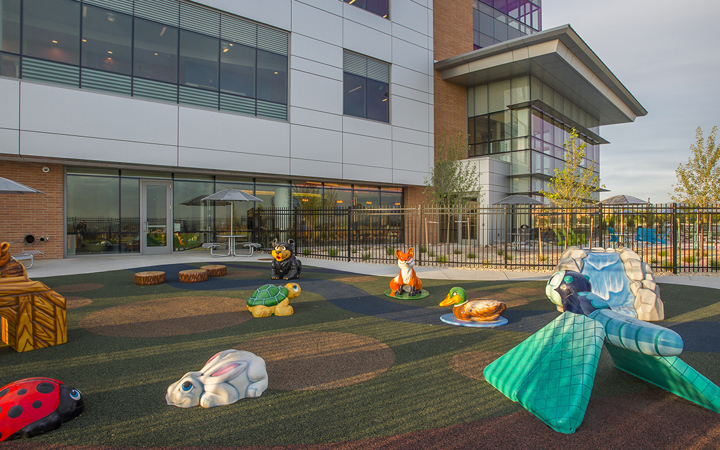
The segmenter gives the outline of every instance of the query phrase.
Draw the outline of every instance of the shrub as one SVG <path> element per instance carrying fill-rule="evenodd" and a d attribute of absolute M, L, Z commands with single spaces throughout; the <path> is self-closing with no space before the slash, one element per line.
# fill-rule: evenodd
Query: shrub
<path fill-rule="evenodd" d="M 663 251 L 665 250 L 658 252 L 658 256 L 663 257 L 664 257 L 668 256 L 667 251 Z"/>
<path fill-rule="evenodd" d="M 306 248 L 302 250 L 302 254 L 305 256 L 309 256 L 312 253 L 310 249 L 308 248 Z"/>
<path fill-rule="evenodd" d="M 539 256 L 538 259 L 538 261 L 543 262 L 547 260 L 547 257 L 543 256 Z"/>
<path fill-rule="evenodd" d="M 338 249 L 334 248 L 329 248 L 331 249 L 327 249 L 327 252 L 329 256 L 334 257 L 338 256 Z"/>
<path fill-rule="evenodd" d="M 682 261 L 686 263 L 694 263 L 695 261 L 695 257 L 691 255 L 689 255 L 682 258 Z"/>
<path fill-rule="evenodd" d="M 476 258 L 476 254 L 472 252 L 471 252 L 467 254 L 467 258 L 470 259 L 474 259 Z"/>
<path fill-rule="evenodd" d="M 513 256 L 509 254 L 506 254 L 505 257 L 506 260 L 509 261 L 513 259 Z"/>
<path fill-rule="evenodd" d="M 421 245 L 420 248 L 420 253 L 426 253 L 427 251 L 427 247 L 425 245 Z"/>
<path fill-rule="evenodd" d="M 498 250 L 497 253 L 498 256 L 502 256 L 504 255 L 504 251 L 502 250 Z"/>
<path fill-rule="evenodd" d="M 462 253 L 462 251 L 458 249 L 457 249 L 452 252 L 457 255 L 463 254 Z"/>
<path fill-rule="evenodd" d="M 386 253 L 389 257 L 390 256 L 394 255 L 395 251 L 392 247 L 386 247 Z"/>
<path fill-rule="evenodd" d="M 371 256 L 370 253 L 363 253 L 361 257 L 364 260 L 369 260 Z"/>
<path fill-rule="evenodd" d="M 434 251 L 430 250 L 428 253 L 429 258 L 430 257 L 434 257 L 435 255 Z"/>
<path fill-rule="evenodd" d="M 439 263 L 447 262 L 448 259 L 447 258 L 445 255 L 438 255 L 436 259 L 436 262 L 441 262 Z"/>
<path fill-rule="evenodd" d="M 716 260 L 718 259 L 713 259 L 710 261 L 710 265 L 713 270 L 720 270 L 720 261 Z"/>

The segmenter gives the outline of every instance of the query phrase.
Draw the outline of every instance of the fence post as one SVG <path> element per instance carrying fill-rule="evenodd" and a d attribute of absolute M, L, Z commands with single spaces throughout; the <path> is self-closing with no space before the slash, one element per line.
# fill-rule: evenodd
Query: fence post
<path fill-rule="evenodd" d="M 416 223 L 417 235 L 419 238 L 419 243 L 420 243 L 417 254 L 418 254 L 418 265 L 422 265 L 422 259 L 423 255 L 422 251 L 423 239 L 423 223 L 424 217 L 423 206 L 422 204 L 417 207 Z"/>
<path fill-rule="evenodd" d="M 347 246 L 348 262 L 352 261 L 351 260 L 351 246 L 352 236 L 351 232 L 352 228 L 351 222 L 352 220 L 352 216 L 351 218 L 352 211 L 350 206 L 348 206 L 347 209 Z"/>
<path fill-rule="evenodd" d="M 673 203 L 673 251 L 672 249 L 673 255 L 672 257 L 673 261 L 673 274 L 677 274 L 678 268 L 677 264 L 678 250 L 678 246 L 680 245 L 679 238 L 679 230 L 677 212 L 677 203 Z"/>

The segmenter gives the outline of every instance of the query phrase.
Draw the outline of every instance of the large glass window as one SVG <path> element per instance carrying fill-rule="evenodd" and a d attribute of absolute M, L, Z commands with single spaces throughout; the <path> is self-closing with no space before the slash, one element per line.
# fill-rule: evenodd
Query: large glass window
<path fill-rule="evenodd" d="M 114 253 L 120 251 L 120 219 L 119 215 L 120 187 L 120 180 L 116 170 L 104 176 L 98 174 L 94 176 L 82 175 L 67 175 L 67 216 L 68 254 L 93 253 Z"/>
<path fill-rule="evenodd" d="M 278 103 L 286 103 L 287 93 L 287 57 L 279 54 L 257 49 L 257 98 L 261 100 L 265 100 Z"/>
<path fill-rule="evenodd" d="M 208 36 L 184 30 L 180 30 L 180 35 L 179 80 L 180 84 L 214 90 L 218 90 L 218 78 L 219 40 Z"/>
<path fill-rule="evenodd" d="M 367 79 L 363 77 L 346 72 L 344 74 L 344 114 L 359 117 L 366 117 L 366 103 Z"/>
<path fill-rule="evenodd" d="M 220 54 L 221 62 L 220 66 L 221 70 L 220 85 L 221 91 L 253 98 L 255 97 L 255 79 L 256 49 L 251 47 L 236 43 L 226 41 L 222 41 Z"/>
<path fill-rule="evenodd" d="M 387 18 L 389 13 L 388 2 L 390 0 L 343 0 L 344 2 L 368 11 L 385 18 Z"/>
<path fill-rule="evenodd" d="M 389 64 L 350 52 L 344 52 L 344 114 L 384 122 L 389 122 Z"/>
<path fill-rule="evenodd" d="M 132 15 L 134 2 L 85 2 L 64 0 L 0 0 L 0 76 L 19 77 L 152 99 L 283 120 L 287 120 L 288 84 L 288 32 L 199 6 L 181 8 L 175 12 L 156 10 L 142 12 L 142 17 Z M 365 99 L 371 118 L 388 122 L 387 94 L 387 63 L 384 76 L 363 75 L 375 83 L 372 95 Z M 51 60 L 76 66 L 61 71 Z M 25 58 L 21 59 L 18 54 L 22 49 Z M 201 8 L 203 19 L 197 18 Z"/>
<path fill-rule="evenodd" d="M 178 29 L 170 26 L 135 17 L 134 48 L 134 76 L 165 82 L 177 83 L 178 45 Z"/>
<path fill-rule="evenodd" d="M 4 0 L 0 2 L 0 51 L 15 53 L 20 53 L 20 0 Z"/>
<path fill-rule="evenodd" d="M 65 63 L 79 65 L 80 43 L 80 2 L 65 0 L 25 0 L 23 10 L 23 54 L 29 56 Z"/>
<path fill-rule="evenodd" d="M 0 76 L 19 77 L 19 56 L 8 54 L 6 52 L 17 54 L 20 52 L 20 0 L 4 0 L 0 2 Z"/>
<path fill-rule="evenodd" d="M 88 5 L 83 5 L 82 36 L 82 66 L 129 75 L 132 68 L 132 17 L 124 14 Z"/>

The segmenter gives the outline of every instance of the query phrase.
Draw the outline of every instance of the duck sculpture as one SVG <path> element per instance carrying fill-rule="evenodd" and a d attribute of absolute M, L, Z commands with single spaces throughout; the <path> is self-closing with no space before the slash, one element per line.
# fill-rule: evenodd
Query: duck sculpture
<path fill-rule="evenodd" d="M 455 317 L 460 320 L 479 322 L 488 322 L 497 320 L 506 308 L 506 305 L 502 302 L 488 299 L 482 300 L 467 300 L 466 291 L 460 287 L 453 287 L 449 292 L 446 297 L 439 305 L 446 306 L 453 305 L 453 313 Z"/>

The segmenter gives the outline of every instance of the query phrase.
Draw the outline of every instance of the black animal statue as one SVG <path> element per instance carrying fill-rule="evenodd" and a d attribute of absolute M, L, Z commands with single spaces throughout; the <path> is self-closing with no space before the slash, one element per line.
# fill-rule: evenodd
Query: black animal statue
<path fill-rule="evenodd" d="M 273 248 L 272 252 L 273 260 L 271 268 L 271 279 L 276 280 L 281 278 L 286 280 L 290 280 L 299 278 L 302 268 L 301 261 L 297 260 L 295 256 L 295 240 L 289 239 L 287 243 L 278 242 L 276 238 L 272 242 Z"/>

